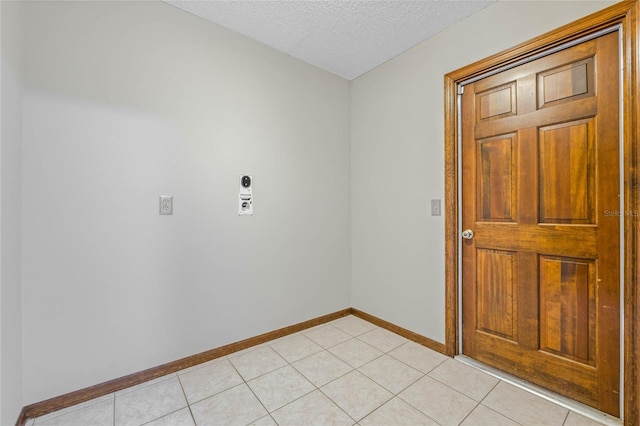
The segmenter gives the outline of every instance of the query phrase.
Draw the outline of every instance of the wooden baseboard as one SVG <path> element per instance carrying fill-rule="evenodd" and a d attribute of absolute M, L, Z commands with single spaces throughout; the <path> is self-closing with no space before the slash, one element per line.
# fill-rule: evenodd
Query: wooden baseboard
<path fill-rule="evenodd" d="M 438 352 L 445 354 L 445 345 L 376 317 L 353 308 L 346 309 L 253 337 L 191 356 L 129 375 L 69 393 L 24 407 L 17 421 L 15 426 L 24 426 L 28 419 L 38 417 L 130 387 L 151 380 L 221 357 L 322 324 L 350 315 L 353 315 L 393 332 Z"/>
<path fill-rule="evenodd" d="M 27 420 L 26 407 L 23 407 L 19 415 L 18 419 L 16 423 L 16 426 L 21 426 L 25 425 Z"/>
<path fill-rule="evenodd" d="M 442 343 L 436 341 L 396 325 L 354 308 L 351 308 L 351 314 L 378 326 L 388 330 L 408 339 L 427 347 L 442 354 L 446 354 L 446 346 Z"/>
<path fill-rule="evenodd" d="M 133 386 L 151 380 L 239 351 L 313 327 L 317 326 L 351 314 L 351 308 L 346 309 L 253 337 L 171 362 L 139 372 L 56 397 L 24 407 L 15 426 L 24 426 L 29 419 L 41 416 Z"/>

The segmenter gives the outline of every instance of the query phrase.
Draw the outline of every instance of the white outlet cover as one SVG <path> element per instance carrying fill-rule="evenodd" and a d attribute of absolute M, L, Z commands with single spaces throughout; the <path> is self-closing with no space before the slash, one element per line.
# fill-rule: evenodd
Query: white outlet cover
<path fill-rule="evenodd" d="M 244 194 L 240 193 L 239 196 L 239 208 L 238 215 L 253 215 L 253 196 L 250 194 Z"/>
<path fill-rule="evenodd" d="M 162 215 L 172 215 L 173 213 L 173 196 L 165 195 L 161 195 L 160 197 L 159 208 L 159 214 Z"/>

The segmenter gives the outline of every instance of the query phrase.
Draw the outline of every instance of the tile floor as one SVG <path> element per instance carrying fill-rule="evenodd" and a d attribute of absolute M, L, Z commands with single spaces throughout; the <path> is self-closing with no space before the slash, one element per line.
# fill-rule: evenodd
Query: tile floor
<path fill-rule="evenodd" d="M 289 425 L 489 425 L 493 426 L 510 425 L 594 425 L 598 423 L 429 349 L 353 316 L 348 316 L 335 321 L 276 340 L 57 412 L 28 421 L 27 426 L 120 426 Z"/>

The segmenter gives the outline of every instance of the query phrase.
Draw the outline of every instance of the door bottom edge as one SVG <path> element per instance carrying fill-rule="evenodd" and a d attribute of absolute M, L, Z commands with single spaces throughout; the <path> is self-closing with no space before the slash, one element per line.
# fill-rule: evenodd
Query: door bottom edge
<path fill-rule="evenodd" d="M 479 370 L 496 378 L 542 398 L 599 423 L 609 426 L 619 426 L 623 424 L 621 419 L 569 398 L 527 381 L 495 368 L 480 362 L 468 356 L 460 354 L 455 356 L 455 360 Z"/>

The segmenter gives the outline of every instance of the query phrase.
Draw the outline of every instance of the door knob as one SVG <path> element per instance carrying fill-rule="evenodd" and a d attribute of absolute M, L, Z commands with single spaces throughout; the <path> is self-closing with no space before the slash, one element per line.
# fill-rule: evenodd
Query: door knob
<path fill-rule="evenodd" d="M 474 235 L 473 231 L 470 229 L 465 229 L 461 234 L 462 238 L 467 239 L 472 239 Z"/>

